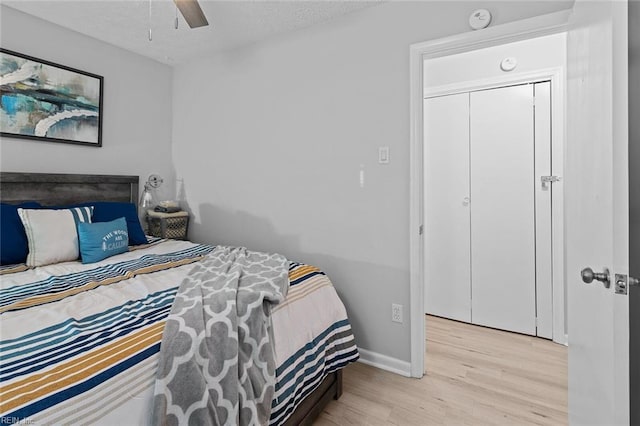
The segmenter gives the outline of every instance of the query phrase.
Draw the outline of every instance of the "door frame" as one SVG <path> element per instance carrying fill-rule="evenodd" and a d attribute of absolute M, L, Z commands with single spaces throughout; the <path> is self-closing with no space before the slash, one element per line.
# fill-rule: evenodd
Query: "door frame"
<path fill-rule="evenodd" d="M 421 378 L 424 374 L 425 338 L 424 315 L 424 254 L 423 219 L 424 215 L 423 178 L 423 102 L 425 94 L 423 71 L 423 63 L 425 59 L 447 56 L 489 47 L 565 32 L 571 9 L 492 27 L 482 30 L 410 45 L 410 207 L 409 229 L 410 269 L 410 293 L 411 377 Z M 554 114 L 559 112 L 564 116 L 564 85 L 557 87 L 564 75 L 556 69 L 549 69 L 538 72 L 552 79 L 552 90 Z M 554 263 L 557 256 L 564 257 L 562 246 L 558 251 L 554 242 Z M 564 313 L 564 291 L 558 295 Z M 489 84 L 489 80 L 475 82 L 477 84 Z M 554 313 L 556 308 L 556 295 L 554 290 Z M 564 140 L 564 125 L 562 127 L 562 140 Z M 558 229 L 554 229 L 554 233 L 562 234 Z M 561 328 L 564 330 L 564 314 Z M 522 73 L 512 78 L 523 77 Z M 527 73 L 530 80 L 533 73 Z M 564 283 L 563 275 L 559 283 Z M 563 337 L 566 344 L 566 337 L 563 331 Z M 560 224 L 564 220 L 560 215 Z M 554 337 L 556 332 L 554 320 Z M 462 91 L 462 85 L 457 90 Z M 556 106 L 556 101 L 562 103 Z M 564 157 L 561 151 L 560 158 Z"/>

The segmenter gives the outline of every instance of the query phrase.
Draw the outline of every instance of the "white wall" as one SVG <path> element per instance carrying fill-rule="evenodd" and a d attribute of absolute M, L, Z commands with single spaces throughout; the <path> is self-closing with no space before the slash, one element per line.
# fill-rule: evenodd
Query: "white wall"
<path fill-rule="evenodd" d="M 171 159 L 171 100 L 172 69 L 157 62 L 1 5 L 0 10 L 0 40 L 3 48 L 104 76 L 102 148 L 4 137 L 0 139 L 0 170 L 5 171 L 111 174 L 139 175 L 142 184 L 150 173 L 158 173 L 165 178 L 165 186 L 158 195 L 162 198 L 171 198 L 175 190 L 173 169 Z"/>
<path fill-rule="evenodd" d="M 253 248 L 281 252 L 291 259 L 316 264 L 329 274 L 348 310 L 359 346 L 401 360 L 409 361 L 409 65 L 409 44 L 468 31 L 467 18 L 480 2 L 390 2 L 319 25 L 216 56 L 200 59 L 174 69 L 173 155 L 177 176 L 184 180 L 184 195 L 194 215 L 190 232 L 190 239 L 212 243 L 243 245 Z M 572 2 L 481 2 L 493 13 L 495 25 L 571 7 Z M 404 324 L 391 323 L 391 303 L 404 304 Z M 377 164 L 378 146 L 390 146 L 390 165 Z M 361 166 L 365 172 L 365 187 L 358 185 Z"/>
<path fill-rule="evenodd" d="M 544 70 L 565 67 L 566 43 L 566 34 L 560 33 L 471 51 L 454 55 L 432 58 L 424 61 L 424 83 L 425 92 L 432 91 L 436 88 L 445 89 L 449 86 L 466 82 L 472 82 L 477 84 L 481 81 L 509 78 L 523 74 Z M 507 72 L 501 70 L 500 65 L 502 60 L 510 57 L 515 58 L 518 64 L 514 70 Z"/>

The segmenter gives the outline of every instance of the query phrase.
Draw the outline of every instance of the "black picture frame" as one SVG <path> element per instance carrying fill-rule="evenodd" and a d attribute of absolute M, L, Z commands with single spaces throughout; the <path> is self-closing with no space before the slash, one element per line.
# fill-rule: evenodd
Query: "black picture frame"
<path fill-rule="evenodd" d="M 6 137 L 98 147 L 102 146 L 103 100 L 103 88 L 104 78 L 98 75 L 6 49 L 0 48 L 0 123 L 0 136 Z"/>

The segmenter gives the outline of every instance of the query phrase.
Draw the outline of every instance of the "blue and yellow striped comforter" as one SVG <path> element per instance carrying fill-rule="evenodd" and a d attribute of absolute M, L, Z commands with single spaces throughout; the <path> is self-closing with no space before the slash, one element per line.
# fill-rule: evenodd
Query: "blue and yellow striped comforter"
<path fill-rule="evenodd" d="M 30 269 L 20 267 L 0 269 L 0 420 L 1 424 L 147 424 L 163 327 L 179 285 L 194 263 L 202 259 L 214 247 L 181 241 L 160 241 L 145 247 L 89 265 L 71 262 Z M 344 307 L 327 277 L 315 267 L 291 262 L 289 272 L 290 288 L 286 301 L 274 308 L 272 317 L 276 355 L 276 392 L 272 407 L 271 424 L 282 424 L 308 394 L 315 389 L 326 375 L 358 359 L 358 353 Z"/>

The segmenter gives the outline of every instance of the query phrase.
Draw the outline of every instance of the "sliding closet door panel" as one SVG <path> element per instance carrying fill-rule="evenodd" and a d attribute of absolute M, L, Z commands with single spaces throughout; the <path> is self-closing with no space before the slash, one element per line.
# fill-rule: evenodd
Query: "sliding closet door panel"
<path fill-rule="evenodd" d="M 552 281 L 553 277 L 552 260 L 552 208 L 551 204 L 553 183 L 542 184 L 541 176 L 552 176 L 551 157 L 551 82 L 543 82 L 534 84 L 535 107 L 534 111 L 535 129 L 535 194 L 536 264 L 536 301 L 537 335 L 549 339 L 553 338 L 553 288 Z"/>
<path fill-rule="evenodd" d="M 472 280 L 472 323 L 535 335 L 536 331 L 535 318 L 535 241 L 533 85 L 521 85 L 470 93 L 471 117 L 470 154 L 471 160 L 471 238 Z"/>
<path fill-rule="evenodd" d="M 467 322 L 471 322 L 470 253 L 469 181 L 469 93 L 426 99 L 424 103 L 424 131 L 425 245 L 425 309 L 427 313 Z"/>

